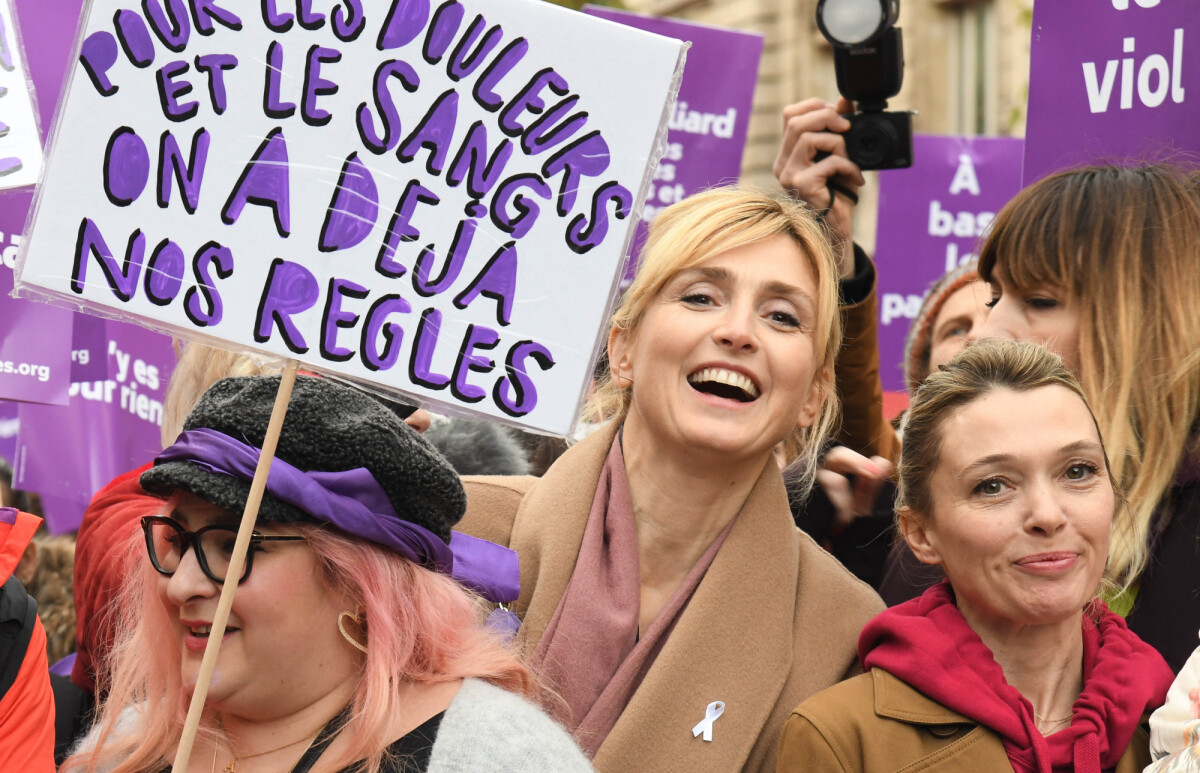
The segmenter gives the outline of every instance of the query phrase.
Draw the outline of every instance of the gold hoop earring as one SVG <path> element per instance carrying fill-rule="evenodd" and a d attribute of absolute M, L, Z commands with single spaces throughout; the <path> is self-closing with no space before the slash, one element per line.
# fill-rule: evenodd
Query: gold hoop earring
<path fill-rule="evenodd" d="M 344 626 L 344 618 L 349 618 L 354 624 L 362 626 L 365 634 L 365 617 L 363 608 L 360 604 L 354 613 L 347 611 L 343 611 L 339 614 L 337 624 L 339 632 L 350 645 L 365 654 L 367 653 L 367 647 L 355 639 L 349 634 Z"/>

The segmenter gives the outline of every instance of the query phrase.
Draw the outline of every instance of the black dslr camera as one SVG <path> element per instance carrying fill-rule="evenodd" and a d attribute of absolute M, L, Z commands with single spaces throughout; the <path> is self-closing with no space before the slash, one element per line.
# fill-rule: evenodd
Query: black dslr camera
<path fill-rule="evenodd" d="M 834 60 L 838 90 L 846 98 L 856 103 L 857 112 L 847 116 L 852 127 L 844 134 L 849 158 L 864 170 L 875 170 L 911 167 L 913 160 L 911 112 L 887 112 L 887 100 L 899 93 L 903 79 L 904 60 L 901 30 L 894 26 L 899 10 L 899 0 L 820 0 L 817 7 L 817 23 L 822 33 L 834 46 Z"/>

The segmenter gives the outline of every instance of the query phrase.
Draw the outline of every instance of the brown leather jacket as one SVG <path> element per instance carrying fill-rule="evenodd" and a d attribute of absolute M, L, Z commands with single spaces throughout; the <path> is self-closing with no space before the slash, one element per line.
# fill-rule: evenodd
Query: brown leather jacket
<path fill-rule="evenodd" d="M 842 426 L 837 440 L 844 445 L 866 456 L 879 455 L 896 462 L 899 460 L 901 445 L 896 432 L 883 415 L 882 385 L 879 373 L 880 359 L 878 346 L 877 301 L 875 287 L 860 303 L 841 306 L 843 330 L 843 345 L 835 364 L 835 382 L 842 405 Z"/>
<path fill-rule="evenodd" d="M 1012 768 L 999 735 L 930 699 L 890 673 L 877 668 L 813 696 L 795 709 L 785 726 L 780 743 L 777 773 L 797 773 L 801 771 L 837 771 L 869 773 L 948 773 L 955 770 L 973 773 L 1012 772 Z M 1150 762 L 1148 733 L 1143 720 L 1116 768 L 1116 773 L 1138 773 Z"/>

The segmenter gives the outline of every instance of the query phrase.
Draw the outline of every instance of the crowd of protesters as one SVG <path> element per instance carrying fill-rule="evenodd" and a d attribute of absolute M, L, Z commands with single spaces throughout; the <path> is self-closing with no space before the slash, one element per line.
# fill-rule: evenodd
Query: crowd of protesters
<path fill-rule="evenodd" d="M 912 404 L 896 425 L 883 419 L 873 262 L 851 237 L 862 173 L 845 154 L 846 107 L 811 99 L 786 108 L 775 195 L 734 186 L 704 191 L 660 212 L 610 324 L 606 353 L 583 417 L 589 432 L 568 447 L 528 439 L 495 424 L 445 419 L 313 374 L 280 373 L 248 357 L 187 344 L 168 388 L 161 454 L 96 493 L 74 543 L 39 537 L 36 504 L 0 486 L 0 770 L 159 773 L 173 766 L 225 583 L 238 585 L 186 771 L 896 771 L 1179 771 L 1200 769 L 1200 334 L 1200 175 L 1176 163 L 1105 165 L 1060 172 L 1022 190 L 996 218 L 974 262 L 933 285 L 909 333 L 904 366 Z M 293 389 L 243 569 L 231 579 L 233 543 L 281 384 Z"/>

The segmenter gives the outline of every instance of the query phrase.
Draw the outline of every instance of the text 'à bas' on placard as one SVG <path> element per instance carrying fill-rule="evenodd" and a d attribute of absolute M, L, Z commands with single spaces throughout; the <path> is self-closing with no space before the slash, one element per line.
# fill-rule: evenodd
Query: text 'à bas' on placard
<path fill-rule="evenodd" d="M 375 156 L 393 151 L 403 164 L 428 150 L 426 170 L 452 186 L 463 184 L 472 197 L 439 270 L 432 243 L 419 253 L 409 275 L 416 294 L 426 298 L 460 288 L 452 302 L 462 310 L 482 296 L 496 302 L 496 325 L 509 325 L 516 282 L 517 241 L 530 231 L 542 210 L 530 204 L 530 195 L 555 203 L 554 212 L 567 222 L 563 238 L 573 253 L 584 254 L 605 239 L 611 217 L 626 218 L 635 196 L 613 179 L 600 185 L 573 218 L 581 178 L 602 176 L 609 164 L 608 145 L 598 130 L 582 134 L 589 117 L 564 79 L 551 68 L 542 69 L 505 102 L 495 88 L 525 54 L 529 44 L 518 38 L 489 59 L 466 50 L 487 23 L 478 15 L 460 40 L 463 6 L 448 1 L 429 19 L 409 19 L 395 2 L 379 32 L 378 49 L 398 48 L 425 33 L 422 54 L 428 63 L 444 62 L 453 81 L 480 73 L 470 96 L 496 117 L 504 139 L 493 146 L 483 121 L 475 122 L 457 146 L 450 145 L 458 110 L 458 88 L 441 93 L 415 127 L 405 136 L 388 86 L 394 79 L 411 95 L 421 83 L 410 65 L 396 58 L 382 63 L 373 77 L 372 104 L 360 103 L 355 118 L 362 147 Z M 324 360 L 342 362 L 358 357 L 369 370 L 386 370 L 397 363 L 403 329 L 391 319 L 414 310 L 394 292 L 374 299 L 363 315 L 344 307 L 367 299 L 372 291 L 358 283 L 333 277 L 325 288 L 300 264 L 276 257 L 270 267 L 257 312 L 254 339 L 264 344 L 276 330 L 290 351 L 303 355 L 311 347 L 292 318 L 324 301 L 318 346 Z M 79 227 L 70 289 L 83 293 L 89 259 L 94 256 L 113 295 L 126 303 L 139 292 L 161 307 L 182 300 L 184 313 L 196 328 L 218 324 L 223 313 L 218 283 L 235 275 L 232 250 L 214 240 L 189 251 L 165 237 L 147 254 L 147 235 L 139 229 L 129 236 L 123 260 L 115 257 L 97 223 L 85 217 Z M 148 145 L 133 128 L 121 127 L 111 134 L 105 157 L 104 193 L 115 206 L 129 206 L 155 179 L 158 207 L 167 208 L 177 182 L 180 202 L 189 215 L 196 213 L 212 138 L 205 127 L 194 132 L 189 144 L 167 131 L 159 138 L 157 163 L 152 167 Z M 147 18 L 125 8 L 115 14 L 113 32 L 97 31 L 84 40 L 79 60 L 98 93 L 109 97 L 121 87 L 108 75 L 122 54 L 137 67 L 149 67 L 156 53 L 150 31 L 170 50 L 182 53 L 190 35 L 189 4 L 171 0 L 164 6 L 146 3 Z M 432 306 L 420 312 L 407 371 L 413 383 L 433 389 L 449 388 L 458 400 L 477 403 L 489 393 L 467 382 L 467 375 L 496 367 L 483 353 L 499 344 L 500 334 L 485 325 L 468 326 L 451 373 L 434 373 L 431 365 L 441 326 L 441 312 Z M 338 90 L 330 72 L 342 56 L 335 48 L 312 46 L 303 61 L 303 85 L 295 95 L 282 93 L 283 49 L 272 41 L 265 55 L 263 112 L 277 121 L 298 117 L 306 124 L 319 127 L 331 119 L 318 100 Z M 279 238 L 290 237 L 287 139 L 281 126 L 265 136 L 221 208 L 222 221 L 232 226 L 248 204 L 271 208 Z M 356 246 L 370 236 L 379 215 L 377 185 L 369 167 L 355 151 L 345 159 L 316 248 L 325 253 Z M 208 100 L 218 117 L 228 108 L 223 79 L 240 64 L 235 56 L 211 54 L 161 65 L 156 74 L 162 114 L 176 123 L 191 120 L 200 110 L 187 76 L 192 66 L 207 84 Z M 509 348 L 491 396 L 499 409 L 512 416 L 524 416 L 537 404 L 530 363 L 545 371 L 555 364 L 551 352 L 540 343 L 523 339 Z M 439 203 L 439 197 L 414 178 L 399 195 L 374 264 L 378 275 L 396 280 L 410 271 L 396 259 L 399 247 L 420 237 L 413 214 Z M 478 223 L 485 217 L 511 237 L 464 286 L 458 281 Z M 295 23 L 314 30 L 327 21 L 301 1 L 293 16 L 269 1 L 262 4 L 264 24 L 280 33 Z M 217 24 L 240 31 L 241 19 L 209 0 L 192 0 L 190 19 L 199 34 L 211 34 Z M 338 39 L 353 42 L 366 28 L 360 2 L 348 1 L 327 20 Z M 550 153 L 539 174 L 502 175 L 516 145 L 528 156 Z M 362 322 L 361 344 L 356 351 L 337 339 Z M 497 24 L 486 31 L 485 40 L 504 35 Z M 546 180 L 562 176 L 557 195 Z M 544 100 L 552 94 L 565 98 L 550 107 Z M 183 288 L 189 265 L 195 282 Z"/>

